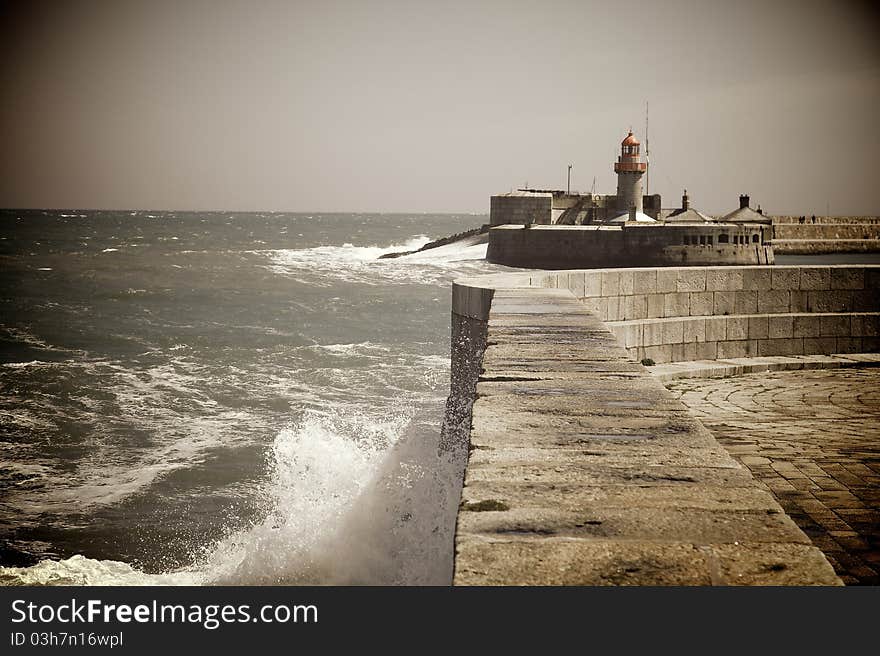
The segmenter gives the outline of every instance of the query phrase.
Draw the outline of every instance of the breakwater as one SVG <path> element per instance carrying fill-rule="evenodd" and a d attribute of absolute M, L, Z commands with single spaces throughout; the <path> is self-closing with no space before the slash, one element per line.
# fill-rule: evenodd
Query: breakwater
<path fill-rule="evenodd" d="M 805 255 L 835 253 L 867 253 L 880 251 L 880 216 L 821 216 L 817 217 L 795 216 L 773 216 L 773 247 L 776 254 L 790 254 Z"/>
<path fill-rule="evenodd" d="M 465 357 L 453 357 L 453 380 L 465 377 L 474 382 L 469 435 L 470 450 L 456 532 L 455 584 L 840 584 L 829 564 L 774 500 L 617 340 L 606 324 L 608 307 L 620 308 L 620 301 L 605 304 L 605 317 L 581 299 L 621 297 L 621 287 L 635 291 L 636 274 L 653 272 L 656 286 L 663 268 L 603 271 L 530 272 L 456 281 L 453 290 L 453 349 L 463 331 L 482 336 Z M 829 285 L 833 271 L 861 269 L 861 281 L 874 281 L 879 267 L 786 267 L 809 280 L 819 270 L 827 271 Z M 705 292 L 714 271 L 770 270 L 766 267 L 705 267 L 701 290 L 663 292 L 672 294 Z"/>
<path fill-rule="evenodd" d="M 644 266 L 674 266 L 772 264 L 774 260 L 770 240 L 772 234 L 770 226 L 726 224 L 631 224 L 619 225 L 539 225 L 528 227 L 521 225 L 507 225 L 491 228 L 486 259 L 493 263 L 517 267 L 555 269 L 627 267 L 637 264 Z"/>

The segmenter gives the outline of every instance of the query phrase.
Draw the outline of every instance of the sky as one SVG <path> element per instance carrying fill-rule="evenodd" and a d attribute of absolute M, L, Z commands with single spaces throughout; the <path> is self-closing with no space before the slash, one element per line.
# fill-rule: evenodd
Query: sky
<path fill-rule="evenodd" d="M 568 164 L 572 165 L 572 190 L 614 194 L 617 186 L 611 165 L 630 126 L 644 143 L 646 102 L 650 109 L 650 192 L 663 194 L 663 207 L 678 207 L 685 187 L 694 207 L 714 214 L 733 210 L 744 192 L 771 214 L 880 214 L 876 167 L 880 134 L 876 121 L 880 98 L 880 12 L 869 2 L 795 0 L 515 1 L 325 0 L 57 1 L 0 2 L 0 207 L 335 212 L 488 212 L 489 196 L 524 186 L 565 189 Z"/>

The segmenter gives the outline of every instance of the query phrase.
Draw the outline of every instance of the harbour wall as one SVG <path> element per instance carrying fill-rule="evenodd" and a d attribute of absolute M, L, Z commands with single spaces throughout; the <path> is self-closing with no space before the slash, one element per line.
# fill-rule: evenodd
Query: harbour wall
<path fill-rule="evenodd" d="M 565 226 L 561 225 L 524 227 L 519 225 L 505 225 L 490 229 L 486 260 L 494 263 L 517 267 L 555 269 L 629 267 L 636 263 L 642 266 L 698 266 L 732 264 L 773 264 L 773 249 L 769 247 L 771 226 L 730 224 L 668 224 L 628 225 Z"/>
<path fill-rule="evenodd" d="M 863 253 L 880 252 L 880 217 L 773 217 L 773 245 L 775 253 L 804 255 L 834 253 Z"/>
<path fill-rule="evenodd" d="M 812 224 L 778 223 L 773 226 L 774 240 L 875 240 L 880 239 L 880 223 L 868 223 Z"/>
<path fill-rule="evenodd" d="M 840 584 L 830 565 L 775 501 L 619 342 L 604 321 L 621 321 L 639 297 L 660 296 L 665 309 L 690 318 L 691 294 L 711 293 L 714 311 L 714 293 L 733 293 L 733 308 L 774 291 L 800 298 L 802 292 L 820 308 L 840 291 L 850 302 L 822 314 L 848 315 L 852 333 L 854 304 L 876 296 L 880 267 L 803 267 L 721 267 L 548 272 L 537 271 L 460 280 L 453 285 L 453 379 L 473 382 L 467 437 L 470 453 L 465 475 L 455 541 L 454 584 L 638 584 L 642 585 Z"/>
<path fill-rule="evenodd" d="M 840 253 L 873 253 L 880 252 L 880 239 L 827 239 L 823 240 L 797 239 L 773 240 L 774 253 L 781 255 L 814 255 Z"/>
<path fill-rule="evenodd" d="M 805 216 L 783 215 L 771 215 L 773 225 L 784 224 L 831 224 L 835 225 L 846 224 L 880 224 L 880 216 L 869 216 L 865 215 L 857 216 L 815 216 L 809 217 Z"/>
<path fill-rule="evenodd" d="M 490 200 L 490 225 L 538 223 L 549 224 L 551 220 L 553 199 L 552 193 L 523 193 L 493 196 Z"/>

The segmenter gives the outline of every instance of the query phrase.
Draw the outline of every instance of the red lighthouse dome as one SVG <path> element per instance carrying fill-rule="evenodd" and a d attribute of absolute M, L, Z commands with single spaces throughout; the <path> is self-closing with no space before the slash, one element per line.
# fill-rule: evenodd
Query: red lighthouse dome
<path fill-rule="evenodd" d="M 631 130 L 625 139 L 621 143 L 622 146 L 639 146 L 640 143 L 633 134 Z"/>

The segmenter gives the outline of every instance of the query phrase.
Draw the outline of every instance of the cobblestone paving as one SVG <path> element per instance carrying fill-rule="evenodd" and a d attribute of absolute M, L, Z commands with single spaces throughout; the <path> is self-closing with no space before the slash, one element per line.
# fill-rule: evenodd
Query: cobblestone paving
<path fill-rule="evenodd" d="M 789 515 L 824 553 L 846 584 L 880 585 L 880 369 L 839 369 L 764 373 L 723 379 L 690 379 L 670 382 L 666 385 L 689 406 L 733 456 L 750 469 L 757 480 L 772 492 Z"/>

